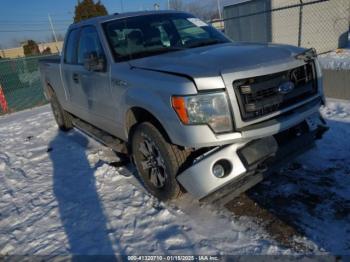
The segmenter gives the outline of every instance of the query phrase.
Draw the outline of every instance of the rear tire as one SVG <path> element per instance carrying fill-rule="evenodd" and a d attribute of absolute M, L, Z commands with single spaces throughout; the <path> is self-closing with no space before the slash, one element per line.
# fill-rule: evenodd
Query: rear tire
<path fill-rule="evenodd" d="M 63 109 L 58 100 L 55 94 L 53 93 L 50 100 L 52 111 L 55 118 L 56 122 L 58 126 L 61 130 L 66 132 L 73 128 L 72 119 L 71 115 Z"/>
<path fill-rule="evenodd" d="M 190 152 L 186 150 L 183 150 L 176 146 L 167 142 L 166 140 L 159 130 L 149 122 L 145 122 L 138 125 L 135 130 L 132 137 L 131 144 L 133 159 L 141 179 L 144 183 L 145 188 L 153 195 L 163 201 L 168 201 L 180 197 L 183 192 L 179 184 L 176 179 L 176 177 L 181 170 Z"/>

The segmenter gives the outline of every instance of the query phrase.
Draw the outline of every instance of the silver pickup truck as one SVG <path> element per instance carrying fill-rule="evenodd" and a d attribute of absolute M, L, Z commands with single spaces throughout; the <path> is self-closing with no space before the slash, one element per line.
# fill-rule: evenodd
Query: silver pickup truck
<path fill-rule="evenodd" d="M 61 57 L 45 59 L 40 62 L 41 77 L 46 97 L 51 103 L 53 113 L 60 129 L 66 131 L 74 127 L 81 129 L 118 152 L 125 153 L 130 156 L 146 189 L 161 200 L 175 199 L 187 191 L 197 199 L 216 202 L 231 198 L 255 185 L 263 179 L 265 171 L 274 163 L 283 163 L 293 155 L 299 154 L 312 146 L 315 139 L 320 138 L 327 129 L 327 125 L 320 115 L 319 108 L 324 102 L 321 71 L 314 49 L 304 49 L 286 45 L 233 42 L 216 29 L 190 14 L 172 11 L 155 11 L 118 14 L 90 19 L 70 26 L 67 33 Z"/>

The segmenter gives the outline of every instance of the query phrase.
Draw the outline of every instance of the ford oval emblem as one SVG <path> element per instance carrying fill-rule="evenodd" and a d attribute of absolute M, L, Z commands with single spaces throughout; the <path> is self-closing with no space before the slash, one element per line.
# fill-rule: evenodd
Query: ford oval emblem
<path fill-rule="evenodd" d="M 294 90 L 295 86 L 293 82 L 289 81 L 283 83 L 278 86 L 278 92 L 281 94 L 287 94 Z"/>

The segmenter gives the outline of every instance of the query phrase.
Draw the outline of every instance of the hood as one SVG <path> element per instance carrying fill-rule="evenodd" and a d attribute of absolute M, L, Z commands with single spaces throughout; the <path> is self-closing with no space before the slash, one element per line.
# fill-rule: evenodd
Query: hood
<path fill-rule="evenodd" d="M 158 71 L 171 74 L 181 75 L 185 77 L 190 78 L 194 81 L 199 90 L 218 88 L 225 88 L 222 76 L 224 72 L 236 72 L 243 71 L 280 63 L 284 63 L 295 59 L 295 55 L 302 52 L 304 49 L 286 45 L 269 44 L 247 43 L 228 43 L 226 44 L 213 45 L 204 47 L 188 49 L 134 60 L 130 61 L 131 66 L 142 69 L 149 70 Z"/>

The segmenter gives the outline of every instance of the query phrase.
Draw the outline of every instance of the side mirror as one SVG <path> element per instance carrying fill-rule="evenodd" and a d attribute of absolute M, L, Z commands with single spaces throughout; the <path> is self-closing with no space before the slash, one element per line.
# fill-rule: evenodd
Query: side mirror
<path fill-rule="evenodd" d="M 99 57 L 96 52 L 89 52 L 91 53 L 87 53 L 84 60 L 84 66 L 88 71 L 101 72 L 105 71 L 106 63 L 105 57 L 103 56 L 101 56 Z"/>

